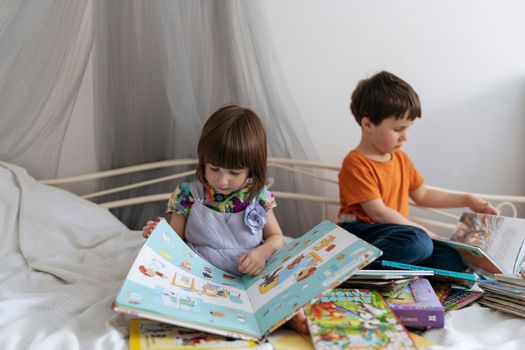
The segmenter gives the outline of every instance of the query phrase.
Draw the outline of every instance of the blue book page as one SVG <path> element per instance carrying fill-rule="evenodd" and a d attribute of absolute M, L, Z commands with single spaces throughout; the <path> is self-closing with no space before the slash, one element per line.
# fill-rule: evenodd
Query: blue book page
<path fill-rule="evenodd" d="M 244 286 L 239 277 L 225 272 L 211 264 L 199 256 L 180 238 L 166 221 L 162 219 L 149 237 L 132 266 L 123 286 L 115 301 L 118 307 L 136 311 L 140 315 L 141 311 L 149 315 L 159 315 L 164 319 L 171 319 L 175 324 L 184 325 L 188 323 L 192 325 L 197 324 L 212 331 L 217 328 L 259 336 L 261 332 L 257 323 Z"/>
<path fill-rule="evenodd" d="M 364 267 L 381 255 L 381 251 L 336 225 L 328 221 L 323 221 L 307 233 L 291 242 L 273 256 L 268 262 L 264 272 L 256 276 L 244 276 L 243 279 L 258 322 L 263 332 L 267 332 L 282 321 L 291 316 L 299 309 L 316 297 L 329 290 L 345 280 L 354 272 Z"/>

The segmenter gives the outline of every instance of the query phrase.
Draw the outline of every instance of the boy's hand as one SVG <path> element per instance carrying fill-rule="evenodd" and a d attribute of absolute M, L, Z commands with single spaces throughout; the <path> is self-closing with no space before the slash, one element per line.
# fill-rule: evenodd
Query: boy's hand
<path fill-rule="evenodd" d="M 475 196 L 469 195 L 467 200 L 468 206 L 471 210 L 477 213 L 481 213 L 495 215 L 500 215 L 499 210 L 492 206 L 490 202 L 487 201 Z"/>
<path fill-rule="evenodd" d="M 143 228 L 143 236 L 146 240 L 150 236 L 153 230 L 154 230 L 158 223 L 162 218 L 160 217 L 156 217 L 154 221 L 152 220 L 147 221 L 146 225 Z"/>
<path fill-rule="evenodd" d="M 256 248 L 243 255 L 239 258 L 239 262 L 238 267 L 239 271 L 245 274 L 256 275 L 263 271 L 266 262 L 264 257 L 262 253 Z"/>

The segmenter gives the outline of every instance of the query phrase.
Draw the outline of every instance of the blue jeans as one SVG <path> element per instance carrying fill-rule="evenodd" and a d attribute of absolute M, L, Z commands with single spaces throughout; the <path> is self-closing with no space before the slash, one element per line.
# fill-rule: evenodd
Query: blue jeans
<path fill-rule="evenodd" d="M 381 269 L 380 260 L 388 260 L 403 263 L 429 267 L 453 271 L 463 271 L 463 264 L 460 256 L 454 249 L 432 240 L 425 231 L 417 227 L 405 225 L 391 224 L 370 224 L 363 222 L 356 222 L 352 223 L 341 224 L 341 227 L 383 251 L 383 255 L 377 260 L 366 267 L 369 269 Z"/>

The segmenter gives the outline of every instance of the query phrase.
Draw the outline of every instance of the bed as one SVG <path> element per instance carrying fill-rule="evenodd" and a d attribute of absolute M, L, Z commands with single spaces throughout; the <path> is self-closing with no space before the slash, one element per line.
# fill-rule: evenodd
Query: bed
<path fill-rule="evenodd" d="M 193 170 L 177 172 L 177 167 L 195 166 L 196 160 L 184 159 L 153 163 L 77 176 L 37 181 L 22 168 L 12 164 L 0 162 L 0 220 L 2 227 L 0 286 L 0 349 L 127 349 L 129 317 L 112 311 L 111 304 L 128 270 L 142 243 L 140 232 L 130 230 L 110 213 L 108 209 L 168 200 L 169 192 L 139 197 L 94 203 L 100 196 L 132 189 L 161 181 L 179 182 L 181 178 L 191 176 Z M 446 317 L 445 328 L 426 331 L 423 335 L 441 348 L 468 349 L 522 349 L 525 344 L 525 320 L 474 304 L 464 309 L 449 312 Z M 334 218 L 338 203 L 336 173 L 339 167 L 327 164 L 305 161 L 271 158 L 268 166 L 294 172 L 321 181 L 325 196 L 279 191 L 274 192 L 279 201 L 308 201 L 321 206 L 319 219 Z M 75 183 L 90 181 L 159 168 L 173 168 L 173 175 L 86 194 L 78 195 L 60 188 Z M 458 212 L 430 211 L 428 215 L 416 207 L 414 219 L 443 231 L 450 230 L 458 216 Z M 508 216 L 516 216 L 525 202 L 525 197 L 487 195 L 479 195 L 499 204 Z"/>

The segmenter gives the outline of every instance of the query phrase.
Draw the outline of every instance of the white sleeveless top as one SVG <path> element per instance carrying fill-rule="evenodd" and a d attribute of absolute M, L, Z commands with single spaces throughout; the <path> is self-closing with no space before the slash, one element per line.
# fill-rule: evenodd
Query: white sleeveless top
<path fill-rule="evenodd" d="M 185 240 L 190 247 L 202 257 L 214 265 L 230 273 L 237 274 L 241 274 L 238 268 L 238 260 L 244 254 L 252 250 L 261 244 L 262 240 L 262 229 L 254 235 L 244 221 L 245 210 L 237 213 L 225 213 L 216 211 L 203 204 L 203 185 L 199 182 L 190 182 L 190 187 L 192 195 L 195 201 L 192 205 L 186 221 L 185 230 Z"/>

